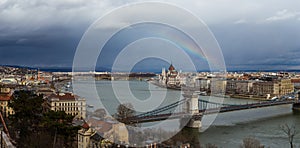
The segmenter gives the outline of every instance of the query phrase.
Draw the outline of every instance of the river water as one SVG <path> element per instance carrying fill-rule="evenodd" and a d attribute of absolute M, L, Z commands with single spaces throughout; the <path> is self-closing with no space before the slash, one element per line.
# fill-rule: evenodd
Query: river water
<path fill-rule="evenodd" d="M 291 105 L 279 105 L 281 106 L 276 106 L 257 109 L 252 109 L 218 114 L 216 119 L 210 127 L 206 130 L 201 132 L 197 129 L 184 128 L 181 134 L 188 136 L 189 137 L 193 136 L 192 140 L 188 140 L 192 145 L 200 143 L 202 145 L 209 143 L 215 144 L 219 147 L 231 148 L 240 147 L 243 139 L 249 137 L 253 137 L 259 140 L 264 145 L 267 147 L 282 148 L 289 147 L 289 145 L 287 137 L 279 127 L 284 124 L 295 125 L 299 134 L 294 137 L 294 144 L 298 147 L 300 147 L 300 114 L 292 112 Z M 91 90 L 93 90 L 91 82 L 85 81 L 82 81 L 75 83 L 82 88 L 76 92 L 81 96 L 86 98 L 88 106 L 92 104 L 93 108 L 88 108 L 89 112 L 99 108 L 105 108 L 109 114 L 114 114 L 118 105 L 121 103 L 129 102 L 134 97 L 142 101 L 152 97 L 154 104 L 157 102 L 162 106 L 178 101 L 181 95 L 181 91 L 169 90 L 152 85 L 145 81 L 96 81 L 95 83 L 97 92 L 99 96 L 92 95 Z M 223 102 L 231 104 L 240 104 L 256 102 L 252 100 L 243 99 L 225 98 Z M 204 96 L 200 96 L 201 99 L 213 101 L 217 101 L 222 98 Z M 115 91 L 111 91 L 113 87 Z M 162 99 L 161 96 L 165 96 Z"/>

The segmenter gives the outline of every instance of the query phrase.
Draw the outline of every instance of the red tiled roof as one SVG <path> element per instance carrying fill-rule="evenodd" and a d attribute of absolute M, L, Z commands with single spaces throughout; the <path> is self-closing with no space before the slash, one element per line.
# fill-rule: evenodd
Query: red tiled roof
<path fill-rule="evenodd" d="M 107 122 L 91 118 L 89 120 L 88 118 L 87 124 L 88 122 L 90 126 L 97 130 L 97 132 L 102 133 L 104 133 L 110 131 L 112 128 L 112 123 Z"/>
<path fill-rule="evenodd" d="M 300 83 L 300 79 L 291 79 L 291 82 L 294 83 Z"/>
<path fill-rule="evenodd" d="M 60 100 L 75 100 L 75 98 L 76 96 L 70 93 L 65 93 L 62 95 L 60 94 L 56 95 L 58 94 L 54 94 L 50 96 L 48 97 L 50 98 L 58 98 Z"/>
<path fill-rule="evenodd" d="M 83 122 L 85 123 L 81 126 L 85 129 L 89 129 L 90 128 L 88 124 L 89 123 Z"/>
<path fill-rule="evenodd" d="M 8 95 L 0 95 L 0 101 L 7 101 L 11 100 L 11 97 Z"/>

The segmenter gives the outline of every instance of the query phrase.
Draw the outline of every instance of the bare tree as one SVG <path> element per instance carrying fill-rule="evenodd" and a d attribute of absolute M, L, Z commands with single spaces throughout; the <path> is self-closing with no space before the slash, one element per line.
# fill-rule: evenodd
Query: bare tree
<path fill-rule="evenodd" d="M 241 147 L 242 148 L 264 148 L 264 147 L 260 142 L 260 141 L 252 137 L 247 137 L 249 138 L 245 138 L 243 139 L 243 143 Z"/>
<path fill-rule="evenodd" d="M 101 108 L 99 109 L 97 109 L 97 110 L 93 112 L 93 116 L 97 117 L 101 119 L 105 118 L 106 114 L 106 113 L 105 109 Z"/>
<path fill-rule="evenodd" d="M 290 147 L 292 148 L 294 147 L 293 142 L 295 135 L 296 135 L 298 134 L 295 126 L 296 125 L 292 125 L 284 124 L 285 125 L 281 125 L 280 128 L 288 137 L 289 143 L 290 143 Z"/>
<path fill-rule="evenodd" d="M 134 109 L 132 104 L 128 103 L 124 103 L 126 104 L 120 104 L 117 109 L 117 113 L 115 115 L 116 119 L 121 122 L 125 123 L 129 123 L 131 121 L 128 121 L 128 118 L 133 117 L 135 114 L 136 113 Z"/>

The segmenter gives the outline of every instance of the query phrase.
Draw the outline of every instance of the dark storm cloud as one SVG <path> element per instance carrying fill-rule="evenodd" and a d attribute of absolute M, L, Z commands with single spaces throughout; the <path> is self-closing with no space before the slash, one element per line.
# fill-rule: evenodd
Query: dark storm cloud
<path fill-rule="evenodd" d="M 0 62 L 3 64 L 23 65 L 34 66 L 47 66 L 51 65 L 64 66 L 70 66 L 72 63 L 72 59 L 78 43 L 83 32 L 78 31 L 66 28 L 60 27 L 52 27 L 50 28 L 46 28 L 33 32 L 28 32 L 17 34 L 13 34 L 5 36 L 0 36 Z"/>
<path fill-rule="evenodd" d="M 212 31 L 214 32 L 219 43 L 222 48 L 226 63 L 229 69 L 238 69 L 242 67 L 253 69 L 257 68 L 262 69 L 265 67 L 269 69 L 275 69 L 284 67 L 288 69 L 291 65 L 300 65 L 299 59 L 299 55 L 300 44 L 298 39 L 300 38 L 300 31 L 297 26 L 300 26 L 300 21 L 287 21 L 283 22 L 270 24 L 269 23 L 253 24 L 245 24 L 241 25 L 231 24 L 224 24 L 221 26 L 216 26 L 212 27 Z"/>
<path fill-rule="evenodd" d="M 103 13 L 105 9 L 111 8 L 109 1 L 90 1 L 88 2 L 80 0 L 65 1 L 55 0 L 46 1 L 42 2 L 38 0 L 34 0 L 28 1 L 24 0 L 12 0 L 10 1 L 0 2 L 0 58 L 0 64 L 18 65 L 43 67 L 56 66 L 60 67 L 65 66 L 69 67 L 71 66 L 76 47 L 80 39 L 87 27 Z"/>
<path fill-rule="evenodd" d="M 299 40 L 300 36 L 300 2 L 296 1 L 291 2 L 287 2 L 280 0 L 243 0 L 239 1 L 233 0 L 215 0 L 211 1 L 201 0 L 189 0 L 185 1 L 177 0 L 167 0 L 167 1 L 184 7 L 194 13 L 208 24 L 222 48 L 226 64 L 229 69 L 285 69 L 299 68 L 300 44 Z M 105 13 L 117 7 L 130 2 L 138 2 L 138 0 L 119 0 L 115 1 L 107 0 L 92 0 L 88 1 L 82 0 L 50 0 L 46 1 L 34 0 L 5 0 L 0 2 L 0 64 L 12 64 L 17 65 L 45 67 L 54 66 L 71 66 L 76 47 L 86 29 L 96 20 Z"/>
<path fill-rule="evenodd" d="M 31 66 L 42 67 L 71 67 L 76 48 L 81 38 L 85 31 L 96 19 L 116 5 L 121 5 L 125 3 L 122 1 L 117 1 L 113 3 L 109 0 L 92 0 L 88 1 L 82 0 L 51 0 L 47 1 L 33 0 L 5 0 L 0 2 L 0 64 Z"/>

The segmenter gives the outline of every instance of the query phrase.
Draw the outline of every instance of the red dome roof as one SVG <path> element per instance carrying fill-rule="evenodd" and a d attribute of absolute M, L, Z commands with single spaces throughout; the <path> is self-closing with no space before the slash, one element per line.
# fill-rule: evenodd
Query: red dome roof
<path fill-rule="evenodd" d="M 175 69 L 173 65 L 172 64 L 170 65 L 168 70 L 170 71 L 174 71 Z"/>
<path fill-rule="evenodd" d="M 85 123 L 81 126 L 85 129 L 89 129 L 90 128 L 88 124 L 89 123 L 83 122 Z"/>

